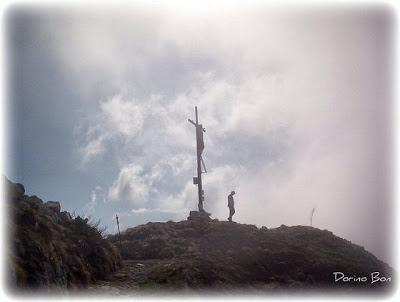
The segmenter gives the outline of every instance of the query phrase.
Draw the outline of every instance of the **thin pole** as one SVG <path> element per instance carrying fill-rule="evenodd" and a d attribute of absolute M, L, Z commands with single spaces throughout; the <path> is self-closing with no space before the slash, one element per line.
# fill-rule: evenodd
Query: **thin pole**
<path fill-rule="evenodd" d="M 121 237 L 119 225 L 119 219 L 116 213 L 117 227 L 118 227 L 119 241 L 120 246 L 122 249 L 121 238 Z"/>
<path fill-rule="evenodd" d="M 315 208 L 314 206 L 311 212 L 310 219 L 310 226 L 312 226 L 312 222 L 314 213 L 315 212 Z"/>

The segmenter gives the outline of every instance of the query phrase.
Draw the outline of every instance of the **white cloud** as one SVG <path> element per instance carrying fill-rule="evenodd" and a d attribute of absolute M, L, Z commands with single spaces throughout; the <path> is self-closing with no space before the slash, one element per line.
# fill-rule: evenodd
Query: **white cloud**
<path fill-rule="evenodd" d="M 149 211 L 149 209 L 145 208 L 139 208 L 137 209 L 132 209 L 131 212 L 136 214 L 137 213 L 144 213 Z"/>
<path fill-rule="evenodd" d="M 387 78 L 379 42 L 385 32 L 378 15 L 342 14 L 295 12 L 279 15 L 249 9 L 244 11 L 229 10 L 218 16 L 212 14 L 188 16 L 170 12 L 165 15 L 162 10 L 113 20 L 114 27 L 94 17 L 92 25 L 76 26 L 67 30 L 69 45 L 76 45 L 73 51 L 62 43 L 65 61 L 74 68 L 85 66 L 85 72 L 96 77 L 104 71 L 112 87 L 106 94 L 103 102 L 93 104 L 88 114 L 88 127 L 83 132 L 83 160 L 100 159 L 112 148 L 119 174 L 107 192 L 109 200 L 122 202 L 137 214 L 155 211 L 183 212 L 197 207 L 196 188 L 191 182 L 195 172 L 194 130 L 186 118 L 193 118 L 193 106 L 198 105 L 201 121 L 207 129 L 205 136 L 206 144 L 204 156 L 209 172 L 205 175 L 206 205 L 217 218 L 226 219 L 226 194 L 236 188 L 237 212 L 234 218 L 241 222 L 272 226 L 282 224 L 306 224 L 312 205 L 318 205 L 313 224 L 331 230 L 382 253 L 383 240 L 378 230 L 368 223 L 373 212 L 384 223 L 387 218 L 387 208 L 380 205 L 388 200 L 386 185 L 388 181 L 386 153 L 387 137 L 384 105 Z M 353 227 L 355 216 L 358 224 L 366 226 L 364 231 Z"/>
<path fill-rule="evenodd" d="M 137 105 L 134 100 L 130 101 L 126 101 L 122 100 L 121 96 L 114 96 L 109 100 L 101 104 L 101 114 L 105 120 L 106 128 L 110 130 L 121 134 L 125 137 L 132 138 L 138 135 L 141 131 L 143 126 L 144 118 L 143 109 Z"/>
<path fill-rule="evenodd" d="M 113 184 L 110 188 L 108 194 L 108 198 L 112 201 L 124 201 L 129 203 L 133 207 L 138 207 L 142 206 L 148 202 L 148 197 L 150 193 L 150 187 L 151 183 L 147 183 L 144 178 L 143 171 L 142 167 L 134 164 L 131 164 L 120 171 L 118 178 Z"/>
<path fill-rule="evenodd" d="M 91 191 L 91 195 L 90 200 L 87 204 L 84 205 L 83 210 L 83 215 L 84 217 L 88 217 L 94 214 L 96 207 L 98 203 L 98 196 L 100 193 L 101 195 L 103 190 L 101 186 L 96 186 L 94 190 Z"/>
<path fill-rule="evenodd" d="M 101 135 L 91 140 L 83 147 L 80 150 L 83 157 L 81 162 L 85 163 L 92 159 L 93 157 L 98 156 L 104 153 L 105 149 L 104 140 L 105 142 L 106 137 L 105 135 Z"/>
<path fill-rule="evenodd" d="M 164 210 L 164 211 L 175 212 L 188 213 L 189 209 L 193 209 L 193 210 L 197 209 L 197 195 L 195 190 L 195 186 L 193 184 L 192 180 L 185 182 L 183 189 L 175 194 L 171 194 L 160 200 L 160 208 Z"/>
<path fill-rule="evenodd" d="M 121 96 L 115 95 L 100 104 L 99 112 L 95 116 L 89 123 L 87 131 L 84 135 L 86 139 L 85 145 L 81 148 L 82 162 L 85 163 L 104 154 L 106 150 L 107 144 L 114 141 L 117 137 L 122 137 L 126 140 L 131 140 L 138 136 L 142 131 L 145 115 L 146 108 L 138 106 L 135 100 L 126 101 Z"/>

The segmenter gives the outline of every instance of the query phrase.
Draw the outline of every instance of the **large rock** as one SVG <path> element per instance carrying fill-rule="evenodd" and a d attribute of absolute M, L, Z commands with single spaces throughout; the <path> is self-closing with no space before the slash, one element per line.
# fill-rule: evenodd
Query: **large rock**
<path fill-rule="evenodd" d="M 202 211 L 204 212 L 198 211 L 190 211 L 189 216 L 187 219 L 193 221 L 199 221 L 203 222 L 207 221 L 211 221 L 210 215 L 212 214 Z"/>
<path fill-rule="evenodd" d="M 86 225 L 88 221 L 88 218 L 84 218 L 83 220 L 80 216 L 77 216 L 74 220 L 76 224 L 81 225 Z"/>
<path fill-rule="evenodd" d="M 60 213 L 61 218 L 67 221 L 72 220 L 72 218 L 69 212 L 65 211 L 64 211 Z"/>
<path fill-rule="evenodd" d="M 20 183 L 16 183 L 15 186 L 16 187 L 17 187 L 18 192 L 22 195 L 24 195 L 25 191 L 25 190 L 24 186 Z"/>
<path fill-rule="evenodd" d="M 45 203 L 45 206 L 50 209 L 57 213 L 60 213 L 61 207 L 59 202 L 57 201 L 49 201 Z"/>
<path fill-rule="evenodd" d="M 6 185 L 6 193 L 9 200 L 15 201 L 19 199 L 24 195 L 25 191 L 25 189 L 23 185 L 19 183 L 13 183 L 5 179 Z"/>

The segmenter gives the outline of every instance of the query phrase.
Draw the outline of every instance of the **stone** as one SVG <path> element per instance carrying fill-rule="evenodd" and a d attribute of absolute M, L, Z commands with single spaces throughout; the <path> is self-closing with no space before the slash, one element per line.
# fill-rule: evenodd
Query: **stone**
<path fill-rule="evenodd" d="M 19 191 L 21 195 L 24 195 L 25 191 L 25 190 L 24 186 L 20 183 L 16 183 L 15 186 L 16 186 L 18 191 Z"/>
<path fill-rule="evenodd" d="M 88 218 L 83 219 L 79 216 L 78 215 L 75 219 L 75 222 L 79 224 L 86 225 L 88 221 Z"/>
<path fill-rule="evenodd" d="M 49 201 L 45 203 L 45 206 L 53 211 L 57 213 L 60 213 L 61 207 L 59 202 L 57 201 Z"/>
<path fill-rule="evenodd" d="M 39 207 L 43 204 L 43 200 L 38 197 L 35 195 L 34 195 L 29 198 L 30 205 L 31 204 L 35 209 L 39 209 L 37 208 Z"/>
<path fill-rule="evenodd" d="M 43 200 L 38 197 L 39 196 L 34 195 L 32 196 L 30 196 L 30 200 L 33 200 L 38 203 L 43 203 Z"/>
<path fill-rule="evenodd" d="M 61 218 L 65 220 L 71 220 L 72 218 L 69 212 L 65 211 L 64 211 L 60 213 Z"/>
<path fill-rule="evenodd" d="M 19 183 L 13 183 L 7 180 L 6 178 L 7 187 L 6 187 L 8 198 L 15 201 L 19 199 L 24 195 L 25 191 L 25 189 L 23 185 Z"/>
<path fill-rule="evenodd" d="M 127 274 L 123 273 L 124 272 L 120 272 L 115 274 L 114 273 L 114 277 L 118 279 L 123 279 L 127 277 Z"/>
<path fill-rule="evenodd" d="M 189 218 L 188 216 L 187 220 L 194 221 L 211 221 L 210 214 L 211 216 L 211 214 L 204 211 L 200 212 L 201 211 L 190 211 Z"/>

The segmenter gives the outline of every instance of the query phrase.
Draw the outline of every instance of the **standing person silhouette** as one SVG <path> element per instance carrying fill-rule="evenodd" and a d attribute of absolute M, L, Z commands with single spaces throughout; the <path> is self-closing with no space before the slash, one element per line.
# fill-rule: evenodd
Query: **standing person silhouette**
<path fill-rule="evenodd" d="M 228 202 L 229 214 L 228 221 L 232 222 L 232 216 L 235 214 L 234 201 L 233 195 L 235 195 L 235 191 L 232 191 L 228 196 Z"/>

